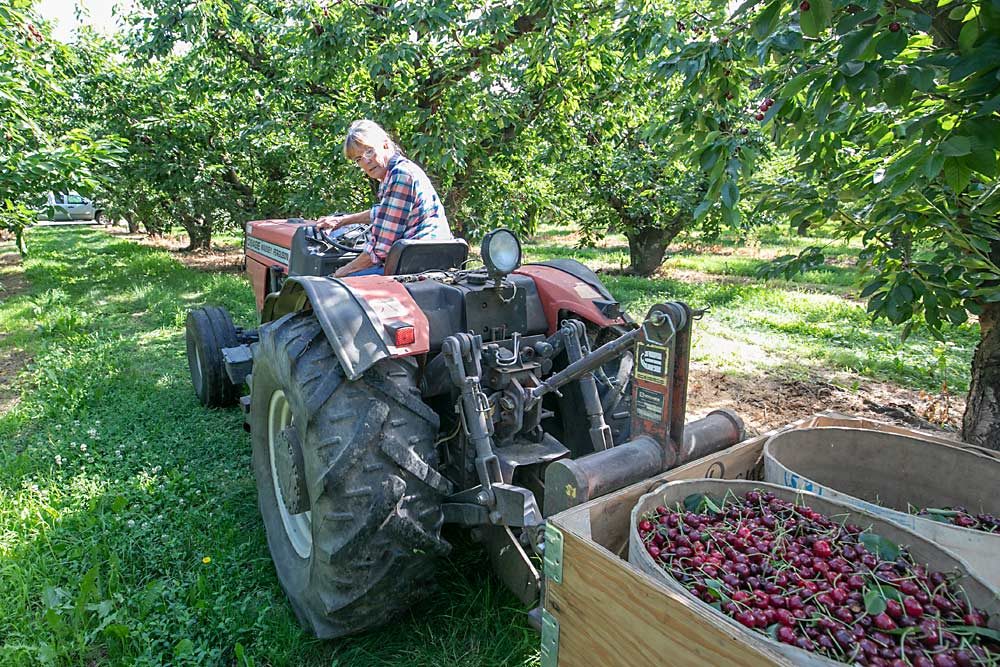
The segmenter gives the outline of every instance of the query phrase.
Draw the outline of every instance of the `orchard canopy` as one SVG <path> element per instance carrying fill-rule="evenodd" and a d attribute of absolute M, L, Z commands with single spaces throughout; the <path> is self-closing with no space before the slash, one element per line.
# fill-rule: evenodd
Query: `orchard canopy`
<path fill-rule="evenodd" d="M 647 276 L 661 266 L 668 243 L 681 231 L 716 232 L 779 219 L 801 230 L 821 224 L 860 242 L 868 282 L 860 293 L 871 313 L 909 330 L 978 318 L 983 336 L 974 361 L 963 437 L 971 442 L 1000 444 L 1000 189 L 997 178 L 1000 137 L 1000 0 L 747 0 L 741 4 L 704 0 L 657 1 L 347 2 L 316 0 L 141 0 L 112 39 L 84 30 L 71 45 L 57 43 L 28 0 L 0 3 L 0 224 L 20 237 L 40 193 L 72 187 L 103 200 L 111 216 L 153 235 L 183 227 L 193 250 L 210 246 L 212 233 L 254 218 L 314 215 L 361 208 L 373 196 L 341 156 L 341 140 L 350 121 L 367 116 L 386 126 L 435 180 L 458 232 L 471 237 L 500 224 L 530 233 L 541 220 L 577 226 L 589 242 L 613 231 L 626 234 L 632 271 Z M 785 275 L 824 262 L 823 248 L 812 247 L 771 264 L 770 275 Z"/>

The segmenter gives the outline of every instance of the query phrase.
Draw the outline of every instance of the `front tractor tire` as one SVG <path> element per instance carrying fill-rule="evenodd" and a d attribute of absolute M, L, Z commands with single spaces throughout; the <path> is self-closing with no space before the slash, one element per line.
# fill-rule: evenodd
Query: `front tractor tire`
<path fill-rule="evenodd" d="M 255 352 L 250 417 L 259 505 L 278 578 L 301 624 L 321 638 L 341 637 L 381 625 L 433 591 L 435 562 L 451 548 L 440 536 L 443 519 L 441 501 L 449 485 L 436 471 L 435 437 L 439 426 L 437 414 L 423 403 L 416 385 L 416 365 L 411 359 L 383 359 L 356 381 L 348 381 L 315 316 L 311 312 L 289 314 L 261 328 L 259 347 Z"/>
<path fill-rule="evenodd" d="M 188 364 L 193 386 L 200 403 L 208 407 L 226 407 L 236 403 L 240 395 L 240 388 L 232 383 L 226 371 L 222 353 L 223 348 L 238 346 L 237 331 L 229 314 L 223 307 L 209 306 L 189 311 L 186 322 L 186 344 Z"/>

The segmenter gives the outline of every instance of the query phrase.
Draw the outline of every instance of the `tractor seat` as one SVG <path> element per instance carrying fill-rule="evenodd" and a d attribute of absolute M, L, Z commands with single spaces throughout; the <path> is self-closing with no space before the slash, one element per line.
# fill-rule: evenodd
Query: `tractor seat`
<path fill-rule="evenodd" d="M 387 254 L 384 264 L 384 275 L 409 275 L 431 270 L 446 270 L 459 268 L 467 261 L 469 250 L 468 243 L 464 239 L 456 238 L 447 240 L 439 239 L 403 239 L 395 241 Z"/>

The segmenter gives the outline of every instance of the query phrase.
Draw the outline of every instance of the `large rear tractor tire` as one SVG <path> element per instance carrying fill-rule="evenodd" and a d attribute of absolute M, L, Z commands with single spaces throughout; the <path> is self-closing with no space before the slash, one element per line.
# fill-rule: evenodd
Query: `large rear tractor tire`
<path fill-rule="evenodd" d="M 321 638 L 335 638 L 379 626 L 432 592 L 436 560 L 451 548 L 440 536 L 443 519 L 441 501 L 449 486 L 436 470 L 435 440 L 439 423 L 437 414 L 423 403 L 416 385 L 416 364 L 410 359 L 382 360 L 355 382 L 347 379 L 315 316 L 310 312 L 290 314 L 262 327 L 254 361 L 250 419 L 259 505 L 278 578 L 301 624 Z"/>
<path fill-rule="evenodd" d="M 222 348 L 238 346 L 237 331 L 228 312 L 223 308 L 214 305 L 189 311 L 186 322 L 186 341 L 189 370 L 197 397 L 202 404 L 209 407 L 223 407 L 235 404 L 240 396 L 239 388 L 231 382 L 225 368 L 222 353 Z"/>

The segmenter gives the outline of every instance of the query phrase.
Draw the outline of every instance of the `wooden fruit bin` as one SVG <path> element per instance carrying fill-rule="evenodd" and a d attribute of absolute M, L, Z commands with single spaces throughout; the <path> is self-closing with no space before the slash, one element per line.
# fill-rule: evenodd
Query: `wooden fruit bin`
<path fill-rule="evenodd" d="M 630 513 L 640 497 L 666 481 L 701 478 L 761 480 L 763 444 L 774 434 L 789 429 L 838 426 L 894 432 L 957 446 L 957 442 L 888 424 L 830 413 L 820 413 L 745 441 L 719 452 L 550 517 L 546 527 L 545 586 L 542 619 L 541 666 L 552 667 L 664 665 L 702 667 L 706 665 L 793 666 L 792 662 L 772 650 L 764 636 L 750 640 L 731 631 L 716 615 L 697 607 L 691 599 L 673 591 L 627 562 Z"/>

